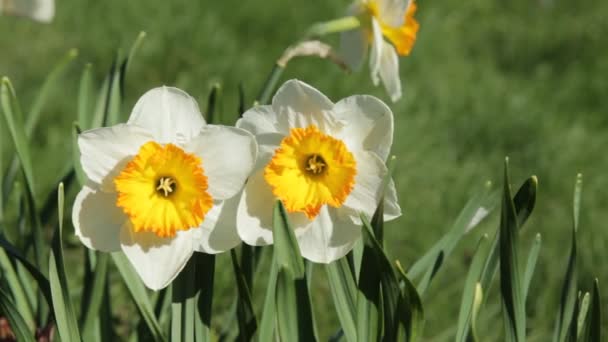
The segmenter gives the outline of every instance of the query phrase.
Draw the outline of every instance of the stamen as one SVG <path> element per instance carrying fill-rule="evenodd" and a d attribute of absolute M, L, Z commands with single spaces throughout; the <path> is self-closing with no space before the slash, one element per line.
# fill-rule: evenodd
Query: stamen
<path fill-rule="evenodd" d="M 167 197 L 174 191 L 176 186 L 176 182 L 170 177 L 161 177 L 158 184 L 159 184 L 156 189 L 159 192 L 164 192 L 164 196 Z"/>
<path fill-rule="evenodd" d="M 310 172 L 311 173 L 317 175 L 323 172 L 325 169 L 327 165 L 325 161 L 320 155 L 316 154 L 312 154 L 308 159 L 306 165 L 305 170 Z"/>

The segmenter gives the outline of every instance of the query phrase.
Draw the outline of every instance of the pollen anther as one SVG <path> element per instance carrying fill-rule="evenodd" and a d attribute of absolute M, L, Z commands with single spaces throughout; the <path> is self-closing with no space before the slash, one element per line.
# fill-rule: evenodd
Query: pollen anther
<path fill-rule="evenodd" d="M 160 192 L 162 191 L 164 196 L 167 197 L 175 190 L 176 186 L 176 182 L 170 177 L 161 177 L 159 180 L 158 185 L 156 188 L 157 191 Z"/>
<path fill-rule="evenodd" d="M 313 154 L 307 159 L 306 168 L 305 166 L 306 171 L 315 175 L 316 175 L 320 174 L 324 172 L 327 166 L 327 165 L 324 159 L 318 154 Z"/>

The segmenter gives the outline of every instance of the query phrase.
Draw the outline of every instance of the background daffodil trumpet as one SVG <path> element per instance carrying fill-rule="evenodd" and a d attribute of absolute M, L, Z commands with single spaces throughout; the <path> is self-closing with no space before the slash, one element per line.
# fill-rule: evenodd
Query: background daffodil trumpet
<path fill-rule="evenodd" d="M 359 95 L 346 98 L 334 104 L 318 90 L 300 81 L 290 80 L 280 87 L 270 105 L 254 107 L 245 113 L 236 126 L 254 133 L 261 149 L 255 169 L 245 187 L 238 208 L 237 226 L 239 235 L 249 245 L 267 245 L 273 243 L 272 218 L 272 206 L 277 198 L 281 200 L 288 212 L 303 257 L 314 262 L 329 263 L 340 258 L 349 252 L 361 234 L 360 212 L 370 217 L 383 197 L 382 185 L 387 170 L 385 165 L 393 140 L 393 113 L 383 102 L 372 96 Z M 401 215 L 394 186 L 391 180 L 386 191 L 384 218 L 390 220 Z"/>
<path fill-rule="evenodd" d="M 72 217 L 76 233 L 86 247 L 106 252 L 123 251 L 147 287 L 157 290 L 166 286 L 176 277 L 194 251 L 217 253 L 231 249 L 240 242 L 235 227 L 236 206 L 239 193 L 256 160 L 257 146 L 250 132 L 238 128 L 206 124 L 195 101 L 187 94 L 176 88 L 163 87 L 150 90 L 138 100 L 127 123 L 83 132 L 78 138 L 82 167 L 89 180 L 76 197 Z"/>
<path fill-rule="evenodd" d="M 405 56 L 409 55 L 414 44 L 419 27 L 418 23 L 414 17 L 416 10 L 415 0 L 358 0 L 349 8 L 349 14 L 359 17 L 362 24 L 359 28 L 343 32 L 341 36 L 341 44 L 342 56 L 347 64 L 354 69 L 359 69 L 371 45 L 369 64 L 372 81 L 376 86 L 381 81 L 391 98 L 393 102 L 401 98 L 402 94 L 401 81 L 399 75 L 399 56 Z"/>

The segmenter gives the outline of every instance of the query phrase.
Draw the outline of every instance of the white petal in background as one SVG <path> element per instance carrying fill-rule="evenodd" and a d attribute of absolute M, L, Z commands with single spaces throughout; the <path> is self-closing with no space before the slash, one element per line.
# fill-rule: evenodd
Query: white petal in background
<path fill-rule="evenodd" d="M 205 121 L 201 113 L 195 100 L 182 90 L 176 88 L 164 86 L 150 90 L 143 95 L 135 105 L 127 124 L 136 125 L 145 128 L 151 132 L 158 143 L 170 143 L 183 144 L 198 134 L 205 124 Z"/>
<path fill-rule="evenodd" d="M 369 47 L 369 43 L 365 31 L 361 29 L 355 29 L 353 30 L 345 31 L 340 36 L 340 54 L 343 59 L 351 70 L 356 71 L 360 69 L 362 65 Z"/>
<path fill-rule="evenodd" d="M 405 14 L 411 0 L 374 0 L 378 3 L 380 20 L 384 23 L 388 25 L 396 28 L 402 26 L 405 18 Z"/>
<path fill-rule="evenodd" d="M 334 115 L 339 119 L 344 121 L 345 125 L 337 138 L 341 139 L 345 142 L 349 149 L 358 150 L 366 150 L 376 153 L 383 161 L 387 160 L 393 140 L 393 114 L 389 107 L 377 98 L 367 95 L 355 95 L 344 99 L 335 104 L 334 111 Z"/>
<path fill-rule="evenodd" d="M 162 238 L 153 233 L 147 232 L 141 232 L 137 233 L 133 232 L 131 225 L 128 223 L 121 228 L 121 243 L 123 251 L 146 286 L 153 290 L 159 290 L 167 286 L 176 277 L 186 264 L 193 253 L 193 244 L 196 234 L 195 229 L 178 232 L 174 238 Z"/>
<path fill-rule="evenodd" d="M 81 164 L 86 175 L 89 180 L 101 186 L 101 189 L 105 191 L 113 191 L 114 187 L 113 181 L 114 177 L 120 173 L 126 164 L 134 155 L 138 153 L 140 146 L 152 139 L 152 135 L 145 130 L 141 128 L 124 124 L 120 124 L 115 126 L 95 129 L 83 132 L 78 136 L 78 144 L 81 156 L 80 157 Z"/>
<path fill-rule="evenodd" d="M 288 135 L 291 128 L 300 127 L 302 128 L 314 125 L 323 132 L 331 132 L 341 127 L 341 124 L 333 118 L 331 114 L 334 104 L 323 94 L 313 87 L 303 82 L 296 80 L 289 80 L 280 87 L 273 98 L 272 104 L 273 110 L 277 113 L 279 133 Z"/>
<path fill-rule="evenodd" d="M 214 125 L 207 125 L 201 131 L 199 135 L 186 144 L 185 149 L 201 157 L 204 172 L 208 179 L 209 186 L 208 191 L 214 200 L 223 200 L 235 196 L 242 188 L 247 178 L 251 172 L 255 164 L 257 153 L 257 144 L 253 135 L 245 130 L 233 127 Z"/>
<path fill-rule="evenodd" d="M 369 66 L 370 66 L 370 70 L 372 81 L 374 85 L 378 85 L 380 80 L 378 75 L 380 71 L 380 65 L 383 51 L 382 47 L 384 42 L 380 26 L 376 19 L 372 18 L 371 20 L 372 26 L 372 36 Z"/>
<path fill-rule="evenodd" d="M 392 101 L 395 102 L 400 99 L 402 95 L 400 75 L 399 74 L 399 64 L 398 55 L 393 45 L 383 40 L 382 43 L 382 50 L 383 50 L 379 66 L 379 72 L 381 80 Z"/>
<path fill-rule="evenodd" d="M 221 202 L 213 207 L 207 214 L 199 231 L 199 235 L 194 246 L 195 251 L 214 254 L 230 250 L 238 245 L 241 241 L 238 235 L 236 225 L 236 221 L 237 210 L 240 198 L 240 193 L 232 198 Z"/>
<path fill-rule="evenodd" d="M 266 183 L 263 176 L 264 169 L 261 169 L 250 177 L 248 180 L 241 197 L 237 212 L 237 228 L 240 238 L 246 243 L 250 245 L 259 246 L 267 245 L 273 243 L 272 228 L 272 223 L 273 207 L 275 200 L 270 188 Z"/>
<path fill-rule="evenodd" d="M 271 105 L 263 105 L 261 106 L 256 106 L 248 110 L 244 113 L 242 118 L 237 121 L 236 126 L 246 130 L 257 136 L 258 135 L 268 133 L 277 133 L 278 131 L 277 125 L 278 123 L 277 115 Z"/>
<path fill-rule="evenodd" d="M 361 228 L 350 220 L 340 220 L 335 213 L 334 210 L 324 206 L 307 230 L 297 236 L 298 243 L 303 257 L 314 262 L 327 264 L 344 256 L 352 249 L 354 244 L 361 235 Z"/>
<path fill-rule="evenodd" d="M 53 20 L 55 13 L 55 7 L 54 0 L 4 0 L 0 2 L 0 14 L 13 15 L 28 17 L 34 20 L 45 23 L 49 23 Z"/>
<path fill-rule="evenodd" d="M 75 234 L 79 237 L 82 243 L 89 248 L 105 252 L 113 252 L 120 251 L 120 231 L 127 218 L 121 209 L 116 206 L 116 193 L 106 193 L 85 185 L 78 194 L 73 205 L 72 219 L 75 230 Z"/>

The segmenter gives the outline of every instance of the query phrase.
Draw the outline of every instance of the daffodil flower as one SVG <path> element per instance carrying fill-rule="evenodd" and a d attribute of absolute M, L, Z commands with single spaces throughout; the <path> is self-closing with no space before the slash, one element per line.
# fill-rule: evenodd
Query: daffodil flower
<path fill-rule="evenodd" d="M 0 0 L 0 14 L 4 14 L 22 16 L 28 17 L 34 20 L 46 23 L 52 22 L 55 12 L 55 7 L 54 0 Z"/>
<path fill-rule="evenodd" d="M 408 56 L 415 42 L 419 25 L 414 16 L 416 9 L 415 0 L 359 0 L 350 7 L 349 14 L 361 17 L 362 27 L 352 30 L 346 31 L 341 34 L 341 45 L 342 55 L 346 63 L 353 69 L 359 69 L 367 53 L 368 48 L 371 44 L 370 58 L 369 62 L 372 81 L 376 86 L 381 81 L 393 101 L 400 99 L 402 94 L 401 81 L 399 75 L 399 56 Z"/>
<path fill-rule="evenodd" d="M 83 132 L 78 138 L 82 166 L 88 180 L 75 200 L 72 217 L 76 234 L 86 247 L 106 252 L 123 251 L 147 287 L 156 290 L 167 286 L 177 275 L 195 251 L 216 253 L 228 250 L 240 243 L 236 228 L 236 209 L 240 192 L 255 163 L 257 152 L 257 145 L 251 133 L 238 128 L 206 124 L 195 101 L 187 94 L 176 88 L 163 87 L 150 90 L 138 100 L 127 123 Z"/>
<path fill-rule="evenodd" d="M 361 233 L 360 213 L 371 216 L 381 200 L 383 180 L 388 172 L 385 165 L 393 139 L 393 116 L 391 111 L 383 102 L 372 96 L 351 96 L 334 104 L 319 91 L 300 81 L 292 80 L 285 83 L 277 92 L 270 105 L 255 107 L 247 111 L 236 126 L 248 130 L 256 136 L 260 151 L 255 168 L 244 189 L 237 211 L 237 231 L 242 240 L 251 245 L 267 245 L 273 243 L 272 222 L 273 205 L 277 198 L 281 200 L 287 211 L 303 257 L 314 262 L 329 263 L 340 258 L 350 251 Z M 385 201 L 385 220 L 393 219 L 401 214 L 392 180 L 388 185 Z"/>

